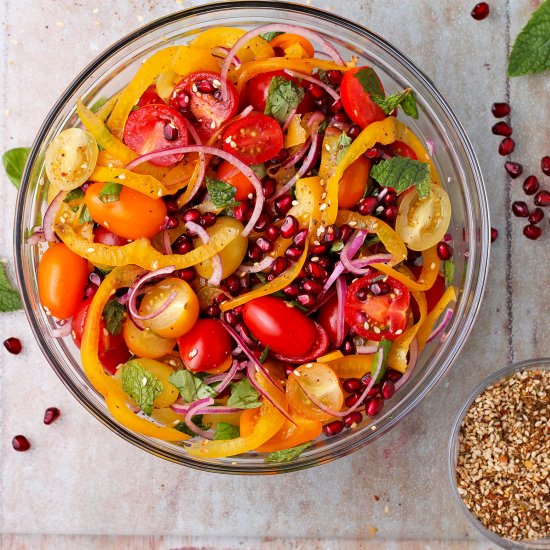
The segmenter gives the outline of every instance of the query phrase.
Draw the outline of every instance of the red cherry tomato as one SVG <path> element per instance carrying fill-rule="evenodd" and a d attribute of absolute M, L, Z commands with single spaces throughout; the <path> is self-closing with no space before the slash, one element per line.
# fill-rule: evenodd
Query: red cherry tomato
<path fill-rule="evenodd" d="M 217 173 L 217 178 L 236 188 L 236 194 L 235 199 L 238 201 L 246 201 L 251 193 L 255 196 L 255 189 L 249 179 L 239 170 L 230 163 L 224 160 L 219 167 Z"/>
<path fill-rule="evenodd" d="M 140 107 L 150 104 L 164 104 L 163 100 L 160 97 L 157 92 L 156 84 L 151 84 L 147 89 L 142 95 L 136 104 Z"/>
<path fill-rule="evenodd" d="M 269 345 L 270 349 L 275 353 L 290 357 L 297 357 L 305 355 L 315 343 L 316 333 L 314 322 L 295 307 L 280 299 L 269 296 L 265 296 L 246 303 L 243 309 L 243 319 L 247 327 L 258 340 L 265 346 Z"/>
<path fill-rule="evenodd" d="M 222 123 L 235 115 L 237 111 L 239 103 L 238 93 L 235 87 L 231 82 L 227 82 L 228 97 L 226 101 L 222 100 L 220 88 L 220 75 L 212 72 L 196 72 L 184 77 L 175 87 L 169 99 L 169 105 L 192 115 L 191 119 L 199 134 L 202 138 L 206 139 L 219 129 Z"/>
<path fill-rule="evenodd" d="M 50 247 L 41 258 L 38 269 L 38 286 L 40 302 L 44 309 L 56 318 L 65 319 L 71 317 L 78 307 L 83 297 L 84 290 L 87 284 L 89 270 L 87 261 L 73 252 L 63 243 L 58 243 Z"/>
<path fill-rule="evenodd" d="M 180 355 L 188 370 L 195 372 L 211 371 L 219 367 L 230 357 L 232 345 L 230 336 L 220 321 L 215 319 L 199 319 L 190 331 L 181 336 L 178 340 Z"/>
<path fill-rule="evenodd" d="M 100 335 L 98 347 L 98 356 L 105 370 L 113 376 L 116 372 L 116 368 L 119 364 L 124 363 L 130 358 L 130 353 L 124 341 L 122 333 L 115 335 L 110 334 L 106 329 L 105 319 L 101 319 L 100 324 Z M 92 298 L 82 301 L 72 319 L 72 337 L 77 347 L 80 348 L 87 315 Z"/>
<path fill-rule="evenodd" d="M 155 151 L 159 151 L 187 145 L 188 141 L 188 131 L 182 115 L 176 110 L 164 104 L 149 104 L 130 112 L 124 131 L 124 142 L 132 149 L 140 155 Z M 151 164 L 158 166 L 170 166 L 178 162 L 183 158 L 183 154 L 173 154 L 150 160 Z"/>
<path fill-rule="evenodd" d="M 403 142 L 401 141 L 395 141 L 390 145 L 390 149 L 392 150 L 395 155 L 412 159 L 417 160 L 417 156 L 413 149 Z"/>
<path fill-rule="evenodd" d="M 355 76 L 357 72 L 367 67 L 358 67 L 347 71 L 342 78 L 340 91 L 342 103 L 345 111 L 352 121 L 364 128 L 373 122 L 383 120 L 386 116 L 383 110 L 373 102 L 369 94 L 365 91 L 360 82 Z"/>
<path fill-rule="evenodd" d="M 433 310 L 433 309 L 445 292 L 446 289 L 443 275 L 438 274 L 433 286 L 424 293 L 426 300 L 428 313 Z M 418 321 L 419 315 L 418 306 L 414 298 L 411 302 L 411 309 L 414 319 Z M 414 276 L 418 279 L 422 271 L 422 266 L 410 265 L 409 267 Z"/>
<path fill-rule="evenodd" d="M 266 107 L 266 102 L 269 88 L 272 78 L 276 76 L 282 77 L 293 82 L 293 83 L 302 88 L 306 88 L 309 83 L 289 76 L 281 70 L 262 73 L 252 78 L 247 85 L 247 99 L 246 103 L 252 105 L 255 111 L 264 112 Z M 312 111 L 314 106 L 314 100 L 312 95 L 307 90 L 303 99 L 298 106 L 296 113 L 301 114 Z"/>
<path fill-rule="evenodd" d="M 115 234 L 101 226 L 97 226 L 94 230 L 94 242 L 111 246 L 122 246 L 128 244 L 128 240 Z"/>
<path fill-rule="evenodd" d="M 326 332 L 330 342 L 332 344 L 336 343 L 337 339 L 336 327 L 339 321 L 337 311 L 338 299 L 335 293 L 320 309 L 317 317 L 317 321 Z M 345 335 L 349 330 L 349 326 L 345 322 Z"/>
<path fill-rule="evenodd" d="M 379 341 L 383 338 L 393 340 L 403 333 L 406 327 L 410 298 L 409 290 L 399 281 L 391 277 L 384 277 L 379 281 L 380 273 L 374 272 L 355 281 L 349 288 L 346 295 L 345 314 L 346 322 L 360 335 L 370 340 Z M 375 292 L 375 286 L 378 282 L 378 288 Z M 380 288 L 383 292 L 378 292 Z"/>
<path fill-rule="evenodd" d="M 236 156 L 246 164 L 258 164 L 272 159 L 283 147 L 283 136 L 281 128 L 277 122 L 270 117 L 260 113 L 254 113 L 234 121 L 226 130 L 223 137 L 223 147 L 225 151 Z"/>

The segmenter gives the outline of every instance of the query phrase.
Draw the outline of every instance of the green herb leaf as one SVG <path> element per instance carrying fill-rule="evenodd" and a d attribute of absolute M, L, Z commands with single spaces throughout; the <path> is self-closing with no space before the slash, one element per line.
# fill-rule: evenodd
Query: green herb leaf
<path fill-rule="evenodd" d="M 93 222 L 93 220 L 86 205 L 84 205 L 81 211 L 79 218 L 79 222 L 82 224 L 89 222 Z"/>
<path fill-rule="evenodd" d="M 514 42 L 508 61 L 507 76 L 512 77 L 541 72 L 550 69 L 550 0 L 545 0 L 533 14 Z"/>
<path fill-rule="evenodd" d="M 382 160 L 371 168 L 371 176 L 382 186 L 394 188 L 398 194 L 413 186 L 416 186 L 419 197 L 425 197 L 429 195 L 430 189 L 430 172 L 428 164 L 423 162 L 403 157 L 396 156 L 386 160 Z"/>
<path fill-rule="evenodd" d="M 256 408 L 260 406 L 258 391 L 252 386 L 247 377 L 238 382 L 230 384 L 231 388 L 231 395 L 227 402 L 227 406 L 232 407 L 245 409 Z"/>
<path fill-rule="evenodd" d="M 364 91 L 370 95 L 371 97 L 376 96 L 383 98 L 385 94 L 384 93 L 381 83 L 375 71 L 370 67 L 365 67 L 356 72 L 353 76 L 358 80 L 362 87 Z"/>
<path fill-rule="evenodd" d="M 415 119 L 419 118 L 418 108 L 416 100 L 416 96 L 413 92 L 405 96 L 405 98 L 401 101 L 400 105 L 403 111 L 406 115 L 411 117 Z"/>
<path fill-rule="evenodd" d="M 283 34 L 285 33 L 281 32 L 271 31 L 273 32 L 268 32 L 261 34 L 259 36 L 267 42 L 269 42 L 278 36 Z"/>
<path fill-rule="evenodd" d="M 319 69 L 317 73 L 318 76 L 320 80 L 324 83 L 329 85 L 331 84 L 329 79 L 328 78 L 328 71 L 320 69 Z"/>
<path fill-rule="evenodd" d="M 18 291 L 12 287 L 6 275 L 4 265 L 0 263 L 0 312 L 8 312 L 22 309 L 22 302 Z"/>
<path fill-rule="evenodd" d="M 198 435 L 192 431 L 183 420 L 173 426 L 173 428 L 192 437 Z M 202 421 L 203 417 L 202 415 L 197 415 L 192 417 L 192 421 L 198 428 L 206 430 L 209 426 L 204 425 Z"/>
<path fill-rule="evenodd" d="M 212 397 L 216 397 L 216 391 L 202 381 L 199 377 L 194 375 L 188 370 L 185 369 L 176 371 L 169 376 L 168 381 L 177 388 L 181 395 L 184 402 L 190 403 L 198 399 Z"/>
<path fill-rule="evenodd" d="M 240 432 L 239 427 L 233 425 L 225 422 L 219 422 L 216 428 L 214 436 L 214 440 L 228 440 L 237 438 L 240 436 Z"/>
<path fill-rule="evenodd" d="M 264 163 L 260 163 L 262 164 L 254 164 L 250 165 L 250 167 L 258 178 L 260 180 L 264 178 L 267 174 L 267 170 Z"/>
<path fill-rule="evenodd" d="M 289 449 L 287 449 L 270 453 L 265 459 L 265 462 L 269 463 L 273 463 L 288 462 L 300 456 L 304 450 L 312 445 L 312 442 L 307 442 Z"/>
<path fill-rule="evenodd" d="M 74 200 L 78 200 L 84 197 L 84 193 L 80 187 L 79 187 L 68 192 L 64 199 L 63 200 L 64 203 L 69 203 Z"/>
<path fill-rule="evenodd" d="M 317 133 L 320 134 L 324 133 L 328 125 L 328 121 L 327 120 L 323 120 L 319 126 Z"/>
<path fill-rule="evenodd" d="M 338 240 L 333 243 L 330 249 L 331 254 L 332 253 L 336 253 L 340 252 L 343 248 L 344 247 L 344 243 L 342 240 Z"/>
<path fill-rule="evenodd" d="M 259 361 L 263 364 L 267 360 L 269 352 L 269 345 L 263 349 L 263 350 L 260 356 Z"/>
<path fill-rule="evenodd" d="M 371 98 L 388 116 L 396 107 L 401 106 L 405 114 L 416 119 L 418 118 L 418 112 L 415 95 L 411 88 L 407 88 L 401 92 L 384 97 L 382 96 L 371 96 Z"/>
<path fill-rule="evenodd" d="M 281 124 L 284 124 L 293 109 L 296 109 L 303 99 L 305 94 L 305 90 L 283 77 L 276 76 L 272 78 L 269 86 L 264 114 L 271 116 Z"/>
<path fill-rule="evenodd" d="M 99 193 L 99 199 L 104 203 L 118 202 L 120 194 L 122 189 L 122 185 L 118 183 L 114 182 L 106 182 Z"/>
<path fill-rule="evenodd" d="M 378 376 L 375 381 L 376 384 L 381 381 L 386 370 L 386 366 L 388 355 L 393 341 L 383 338 L 379 343 L 378 347 L 373 359 L 371 370 L 371 377 L 374 378 L 375 373 L 378 363 L 381 353 L 382 355 L 382 365 Z"/>
<path fill-rule="evenodd" d="M 337 162 L 339 163 L 344 156 L 347 152 L 353 140 L 345 133 L 347 132 L 342 132 L 337 142 L 338 151 Z"/>
<path fill-rule="evenodd" d="M 121 333 L 123 323 L 126 317 L 126 308 L 115 299 L 108 301 L 105 306 L 102 314 L 106 323 L 106 328 L 109 333 L 113 335 L 117 335 Z"/>
<path fill-rule="evenodd" d="M 2 157 L 2 161 L 7 175 L 10 180 L 15 187 L 19 188 L 26 163 L 30 152 L 30 148 L 19 147 L 11 149 L 5 152 Z"/>
<path fill-rule="evenodd" d="M 288 303 L 292 305 L 294 307 L 305 313 L 309 311 L 307 308 L 298 302 L 296 301 L 289 301 Z"/>
<path fill-rule="evenodd" d="M 154 399 L 162 393 L 164 388 L 159 379 L 140 364 L 138 360 L 130 360 L 122 366 L 121 377 L 123 390 L 129 394 L 136 402 L 141 409 L 149 416 L 152 414 Z"/>
<path fill-rule="evenodd" d="M 241 203 L 235 200 L 237 189 L 228 183 L 222 181 L 208 176 L 206 179 L 207 190 L 214 205 L 218 208 L 224 208 L 237 206 Z"/>
<path fill-rule="evenodd" d="M 443 263 L 443 267 L 445 283 L 446 287 L 447 287 L 451 286 L 454 278 L 455 264 L 456 263 L 452 260 L 445 260 Z"/>

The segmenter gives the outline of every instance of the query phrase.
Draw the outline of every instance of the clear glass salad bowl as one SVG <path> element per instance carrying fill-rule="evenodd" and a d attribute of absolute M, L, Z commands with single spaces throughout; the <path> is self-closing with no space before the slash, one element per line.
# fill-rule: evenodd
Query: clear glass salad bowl
<path fill-rule="evenodd" d="M 249 474 L 263 474 L 292 471 L 324 463 L 349 454 L 378 438 L 414 409 L 441 378 L 456 358 L 471 329 L 480 305 L 488 269 L 490 230 L 488 207 L 481 173 L 472 147 L 461 125 L 445 100 L 432 83 L 408 58 L 379 36 L 352 22 L 335 15 L 308 7 L 278 2 L 244 1 L 205 5 L 172 14 L 149 24 L 116 42 L 86 67 L 68 87 L 49 113 L 34 142 L 19 194 L 15 219 L 15 251 L 17 274 L 25 309 L 38 343 L 55 372 L 73 395 L 90 413 L 124 439 L 153 454 L 180 464 L 214 472 Z M 266 463 L 260 454 L 254 453 L 223 459 L 199 459 L 188 456 L 184 445 L 171 444 L 131 432 L 112 418 L 102 398 L 89 383 L 80 365 L 79 352 L 70 338 L 58 339 L 52 337 L 53 323 L 40 306 L 37 288 L 38 249 L 26 244 L 26 238 L 32 228 L 40 224 L 46 196 L 44 157 L 47 145 L 58 132 L 77 123 L 75 105 L 81 96 L 88 105 L 103 97 L 113 95 L 131 78 L 144 58 L 172 43 L 185 43 L 200 31 L 217 26 L 233 26 L 248 29 L 264 24 L 289 21 L 319 33 L 334 44 L 346 59 L 356 55 L 362 64 L 374 66 L 386 89 L 392 92 L 411 85 L 417 95 L 420 112 L 419 120 L 408 119 L 407 123 L 422 141 L 433 146 L 434 159 L 452 203 L 453 213 L 449 231 L 454 237 L 455 263 L 454 284 L 459 290 L 452 319 L 441 335 L 424 350 L 411 377 L 400 391 L 389 401 L 380 416 L 330 438 L 321 438 L 293 461 L 277 464 Z"/>

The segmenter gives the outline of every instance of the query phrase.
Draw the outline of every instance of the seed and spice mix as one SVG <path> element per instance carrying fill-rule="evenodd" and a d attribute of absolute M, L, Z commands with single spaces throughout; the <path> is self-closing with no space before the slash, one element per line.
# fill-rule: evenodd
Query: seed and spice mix
<path fill-rule="evenodd" d="M 456 477 L 460 495 L 468 507 L 486 527 L 503 537 L 514 540 L 538 539 L 550 536 L 550 370 L 528 370 L 517 373 L 506 379 L 487 388 L 474 402 L 467 413 L 460 431 L 459 448 Z"/>

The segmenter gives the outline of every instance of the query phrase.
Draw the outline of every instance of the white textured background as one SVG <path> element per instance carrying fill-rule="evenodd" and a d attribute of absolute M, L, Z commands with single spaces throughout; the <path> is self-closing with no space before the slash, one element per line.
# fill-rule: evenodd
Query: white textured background
<path fill-rule="evenodd" d="M 446 448 L 451 424 L 460 404 L 483 377 L 510 362 L 550 354 L 548 265 L 550 260 L 548 214 L 543 223 L 545 234 L 538 242 L 529 242 L 521 235 L 522 221 L 509 217 L 510 202 L 522 197 L 521 182 L 531 172 L 549 189 L 550 179 L 540 172 L 539 158 L 550 153 L 550 90 L 548 74 L 507 81 L 504 75 L 508 47 L 540 0 L 492 0 L 490 18 L 477 23 L 468 15 L 476 0 L 315 0 L 306 3 L 336 12 L 376 31 L 410 56 L 435 81 L 463 123 L 479 156 L 491 205 L 492 224 L 501 233 L 492 250 L 488 290 L 473 335 L 448 376 L 411 416 L 381 440 L 349 457 L 315 469 L 283 476 L 255 478 L 218 476 L 185 469 L 150 456 L 124 442 L 89 416 L 70 396 L 48 366 L 34 342 L 23 313 L 0 314 L 0 340 L 14 335 L 22 339 L 25 352 L 13 357 L 0 348 L 0 527 L 2 548 L 119 548 L 192 546 L 214 548 L 376 548 L 384 540 L 389 548 L 451 547 L 464 549 L 467 539 L 478 539 L 453 502 L 447 481 Z M 167 0 L 114 2 L 58 0 L 4 0 L 0 6 L 0 95 L 0 152 L 12 147 L 29 145 L 50 107 L 77 72 L 112 41 L 154 18 L 203 2 Z M 491 102 L 510 99 L 513 109 L 511 120 L 517 145 L 513 158 L 524 164 L 524 178 L 513 181 L 506 177 L 497 149 L 499 139 L 489 131 L 495 120 L 489 112 Z M 0 183 L 0 257 L 12 259 L 12 227 L 16 193 L 4 176 Z M 14 453 L 10 440 L 16 433 L 24 433 L 34 446 L 28 453 Z M 44 408 L 58 405 L 62 418 L 50 427 L 42 424 Z M 58 537 L 53 535 L 126 535 L 132 538 Z M 399 539 L 423 539 L 424 543 L 389 544 Z"/>

